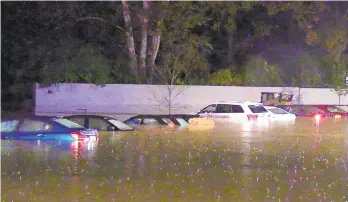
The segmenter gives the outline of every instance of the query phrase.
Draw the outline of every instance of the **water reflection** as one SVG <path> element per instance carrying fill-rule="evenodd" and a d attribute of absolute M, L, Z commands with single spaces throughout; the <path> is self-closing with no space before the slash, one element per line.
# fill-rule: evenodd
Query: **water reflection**
<path fill-rule="evenodd" d="M 98 143 L 79 142 L 13 141 L 2 141 L 2 184 L 3 201 L 36 201 L 40 200 L 79 201 L 159 201 L 163 200 L 186 201 L 294 201 L 347 201 L 348 175 L 347 120 L 328 120 L 299 119 L 294 122 L 283 123 L 263 122 L 248 122 L 244 124 L 231 122 L 217 122 L 215 129 L 203 131 L 195 131 L 171 128 L 149 128 L 139 131 L 100 133 L 101 137 Z"/>

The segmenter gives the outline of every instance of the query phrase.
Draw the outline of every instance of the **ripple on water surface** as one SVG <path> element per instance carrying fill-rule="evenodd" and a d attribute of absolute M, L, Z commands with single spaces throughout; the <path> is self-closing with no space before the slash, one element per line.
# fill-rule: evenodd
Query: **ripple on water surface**
<path fill-rule="evenodd" d="M 101 133 L 100 141 L 95 144 L 29 141 L 2 141 L 2 187 L 2 201 L 166 201 L 330 201 L 348 201 L 348 128 L 347 121 L 322 120 L 318 123 L 311 119 L 299 119 L 292 123 L 266 122 L 262 124 L 250 122 L 244 124 L 220 121 L 216 123 L 215 129 L 204 131 L 191 131 L 186 129 L 154 130 L 145 130 L 134 132 Z"/>

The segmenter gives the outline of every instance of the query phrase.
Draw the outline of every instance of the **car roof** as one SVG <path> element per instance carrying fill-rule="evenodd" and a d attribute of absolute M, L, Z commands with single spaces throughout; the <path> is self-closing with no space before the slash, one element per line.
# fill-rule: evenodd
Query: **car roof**
<path fill-rule="evenodd" d="M 137 118 L 175 118 L 192 117 L 199 117 L 199 115 L 191 114 L 163 114 L 165 115 L 161 114 L 140 114 L 142 115 L 137 115 L 130 118 L 130 119 Z"/>
<path fill-rule="evenodd" d="M 186 120 L 185 121 L 185 122 L 189 122 L 184 118 L 190 118 L 199 117 L 199 115 L 193 114 L 163 114 L 165 115 L 157 114 L 142 114 L 140 115 L 134 116 L 124 121 L 125 122 L 136 119 L 140 119 L 151 118 L 155 119 L 160 123 L 164 125 L 168 125 L 169 124 L 162 120 L 166 118 L 167 118 L 171 120 L 175 125 L 182 125 L 182 123 L 176 119 L 179 118 Z"/>
<path fill-rule="evenodd" d="M 281 108 L 273 106 L 264 106 L 264 108 L 268 109 L 272 109 L 276 108 L 281 109 Z"/>
<path fill-rule="evenodd" d="M 331 104 L 311 104 L 311 106 L 315 106 L 326 107 L 324 106 L 330 107 L 334 107 L 337 105 Z"/>
<path fill-rule="evenodd" d="M 13 116 L 1 119 L 3 120 L 1 121 L 8 120 L 16 120 L 16 119 L 18 120 L 26 118 L 28 119 L 39 120 L 47 120 L 55 118 L 59 118 L 61 117 L 51 116 L 44 116 L 28 115 L 16 115 L 18 116 Z"/>
<path fill-rule="evenodd" d="M 276 106 L 264 106 L 265 109 L 279 109 L 285 111 L 286 111 L 286 110 L 280 107 Z"/>
<path fill-rule="evenodd" d="M 94 115 L 86 114 L 75 114 L 71 115 L 65 116 L 62 118 L 69 117 L 77 117 L 75 116 L 84 117 L 98 117 L 102 118 L 113 119 L 117 120 L 117 119 L 112 117 L 99 115 L 96 115 L 92 114 Z"/>
<path fill-rule="evenodd" d="M 258 102 L 242 101 L 218 101 L 213 103 L 214 104 L 241 104 L 256 105 L 263 105 L 263 104 Z"/>
<path fill-rule="evenodd" d="M 285 110 L 277 106 L 262 106 L 266 109 L 280 109 Z"/>

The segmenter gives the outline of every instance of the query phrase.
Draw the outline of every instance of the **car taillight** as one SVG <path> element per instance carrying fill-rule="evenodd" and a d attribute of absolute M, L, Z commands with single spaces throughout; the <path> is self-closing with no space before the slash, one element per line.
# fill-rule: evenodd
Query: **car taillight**
<path fill-rule="evenodd" d="M 314 117 L 316 121 L 319 121 L 320 120 L 322 116 L 320 114 L 316 114 Z"/>
<path fill-rule="evenodd" d="M 81 132 L 74 132 L 70 134 L 74 139 L 78 140 L 87 138 L 87 136 Z"/>
<path fill-rule="evenodd" d="M 99 135 L 98 130 L 94 129 L 93 128 L 92 132 L 98 139 Z"/>
<path fill-rule="evenodd" d="M 341 117 L 341 115 L 336 115 L 338 114 L 334 115 L 334 119 L 340 119 Z"/>
<path fill-rule="evenodd" d="M 258 114 L 247 114 L 248 120 L 257 119 L 258 118 Z"/>

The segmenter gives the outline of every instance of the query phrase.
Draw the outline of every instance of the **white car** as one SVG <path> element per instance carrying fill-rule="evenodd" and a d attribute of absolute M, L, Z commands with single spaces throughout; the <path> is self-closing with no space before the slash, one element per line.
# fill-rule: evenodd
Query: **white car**
<path fill-rule="evenodd" d="M 270 113 L 266 110 L 262 104 L 262 103 L 253 102 L 245 101 L 247 102 L 233 101 L 220 101 L 211 104 L 205 107 L 197 113 L 202 117 L 223 118 L 227 118 L 233 120 L 246 120 L 257 119 L 255 120 L 263 119 L 267 119 L 267 121 L 270 116 Z"/>
<path fill-rule="evenodd" d="M 280 108 L 272 106 L 265 106 L 265 107 L 270 113 L 271 114 L 270 119 L 275 120 L 285 120 L 283 121 L 290 120 L 288 121 L 297 119 L 295 114 L 292 114 Z"/>

